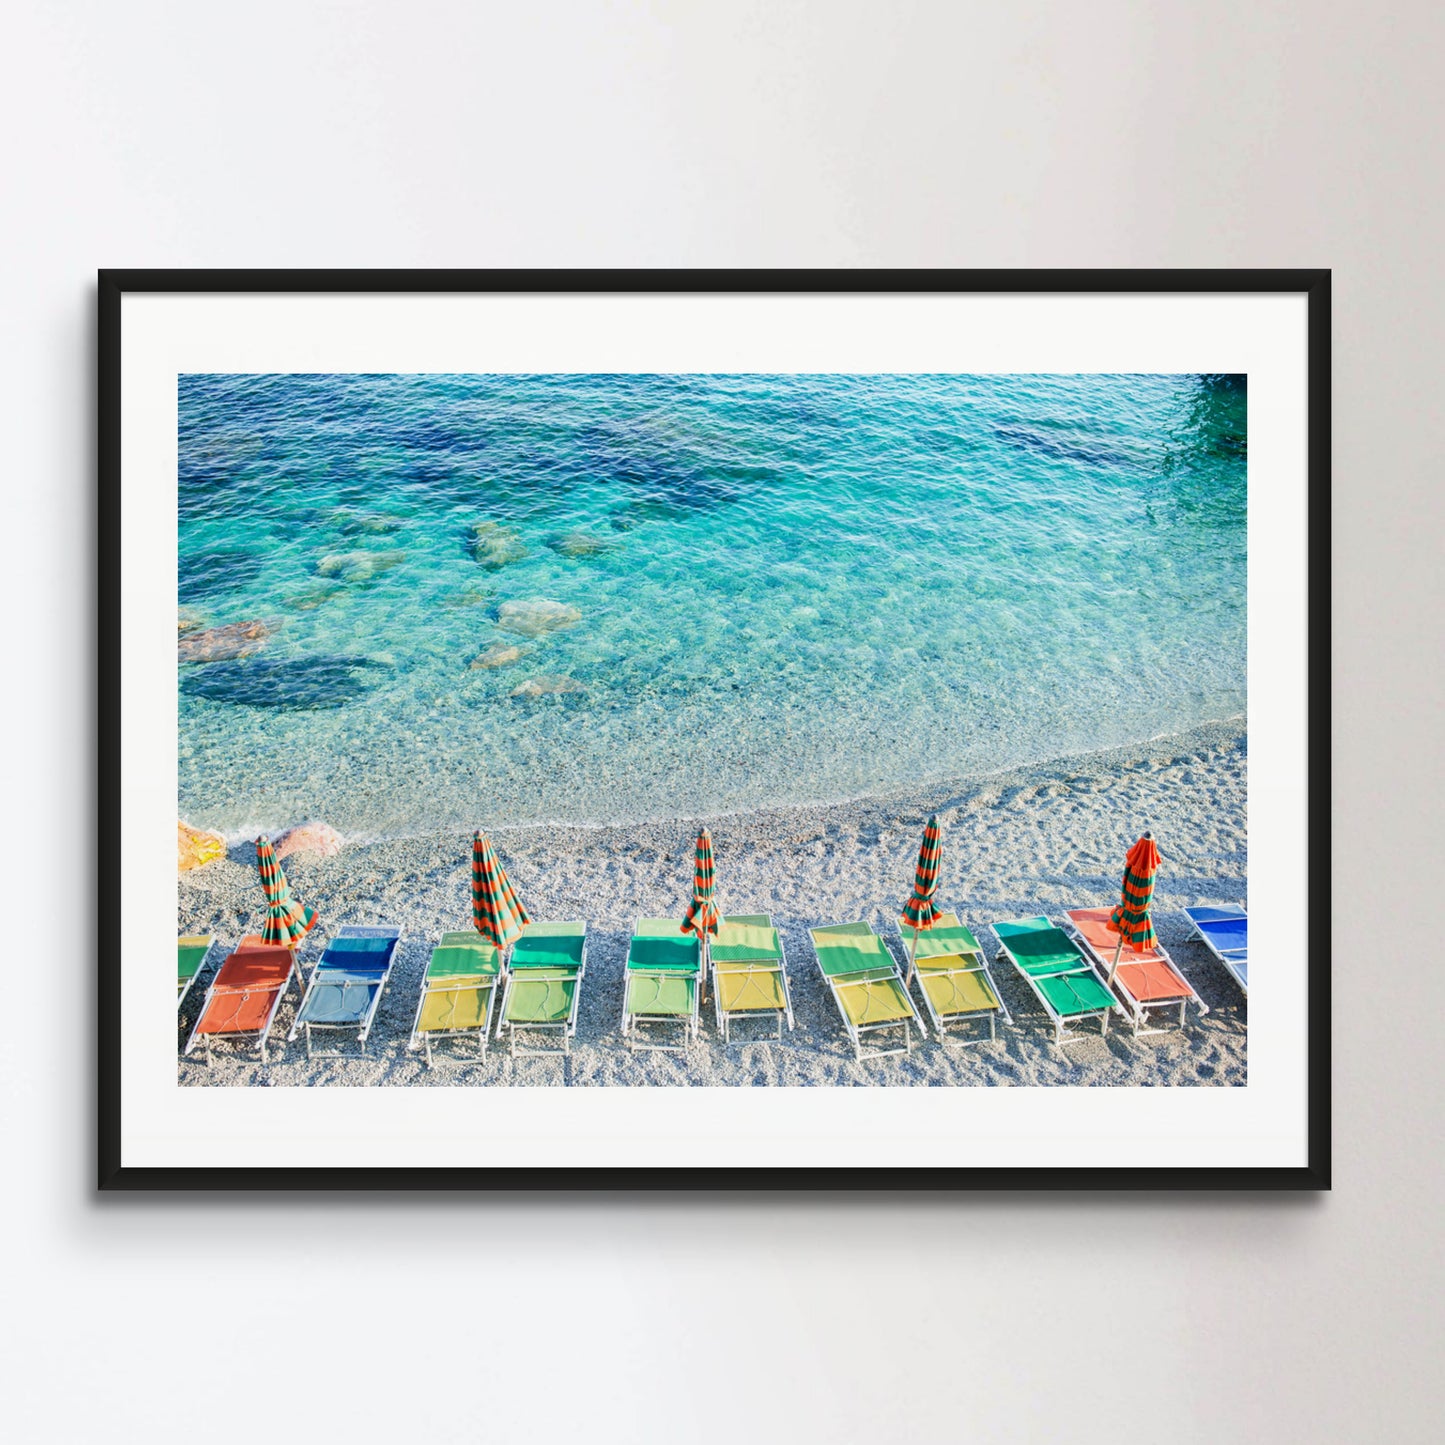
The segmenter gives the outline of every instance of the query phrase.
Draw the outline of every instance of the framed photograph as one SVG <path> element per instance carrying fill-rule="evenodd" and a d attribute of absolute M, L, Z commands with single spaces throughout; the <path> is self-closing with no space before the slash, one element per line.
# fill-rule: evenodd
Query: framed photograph
<path fill-rule="evenodd" d="M 101 272 L 99 278 L 100 763 L 99 1180 L 100 1188 L 1315 1189 L 1329 1187 L 1329 614 L 1330 330 L 1329 272 Z M 173 921 L 179 949 L 175 1020 L 159 987 Z"/>

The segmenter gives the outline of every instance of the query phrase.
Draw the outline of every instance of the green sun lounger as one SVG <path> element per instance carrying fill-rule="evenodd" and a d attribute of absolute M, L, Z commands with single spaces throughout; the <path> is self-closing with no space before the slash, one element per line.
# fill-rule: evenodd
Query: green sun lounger
<path fill-rule="evenodd" d="M 629 947 L 625 971 L 621 1028 L 630 1049 L 683 1053 L 698 1033 L 701 980 L 701 949 L 697 935 L 682 932 L 680 919 L 638 919 Z M 675 1044 L 643 1042 L 642 1025 L 681 1025 L 681 1043 Z"/>
<path fill-rule="evenodd" d="M 1012 1024 L 1011 1017 L 989 969 L 984 953 L 972 932 L 951 912 L 941 912 L 933 928 L 920 931 L 915 942 L 912 931 L 899 927 L 899 937 L 905 952 L 913 955 L 913 972 L 940 1042 L 946 1047 L 962 1048 L 997 1039 L 996 1019 Z M 988 1036 L 985 1040 L 972 1026 L 985 1020 L 988 1024 Z M 973 1032 L 973 1036 L 949 1035 L 950 1026 Z"/>
<path fill-rule="evenodd" d="M 795 1026 L 783 943 L 768 915 L 732 915 L 721 918 L 719 932 L 709 945 L 716 1020 L 724 1043 L 730 1043 L 731 1020 L 776 1019 L 776 1038 L 782 1040 L 784 1022 L 790 1030 Z"/>
<path fill-rule="evenodd" d="M 530 923 L 511 949 L 497 1027 L 498 1041 L 507 1036 L 511 1056 L 556 1054 L 557 1049 L 518 1048 L 518 1032 L 560 1034 L 561 1052 L 570 1052 L 570 1038 L 575 1034 L 586 956 L 586 922 Z"/>
<path fill-rule="evenodd" d="M 433 947 L 424 978 L 408 1049 L 424 1048 L 428 1068 L 433 1066 L 432 1042 L 438 1039 L 475 1035 L 478 1045 L 478 1057 L 485 1058 L 489 1042 L 491 1017 L 502 965 L 497 949 L 473 928 L 441 933 Z"/>
<path fill-rule="evenodd" d="M 1107 1034 L 1110 1014 L 1124 1010 L 1077 944 L 1047 918 L 1041 916 L 992 924 L 1001 949 L 1043 1005 L 1055 1028 L 1054 1042 L 1060 1047 L 1080 1035 L 1068 1025 L 1100 1019 L 1102 1036 Z"/>
<path fill-rule="evenodd" d="M 177 1006 L 178 1010 L 202 971 L 214 939 L 214 935 L 192 935 L 178 937 Z"/>
<path fill-rule="evenodd" d="M 922 1040 L 927 1033 L 911 998 L 895 957 L 867 922 L 858 922 L 812 928 L 810 933 L 819 970 L 833 997 L 858 1060 L 873 1059 L 911 1051 L 914 1027 Z M 865 1037 L 878 1031 L 902 1030 L 901 1045 L 864 1051 Z"/>

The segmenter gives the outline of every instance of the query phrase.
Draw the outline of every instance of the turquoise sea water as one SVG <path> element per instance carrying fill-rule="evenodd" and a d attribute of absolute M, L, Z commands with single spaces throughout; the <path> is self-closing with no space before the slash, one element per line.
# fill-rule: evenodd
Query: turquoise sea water
<path fill-rule="evenodd" d="M 286 376 L 182 376 L 179 385 L 179 603 L 183 617 L 208 627 L 261 620 L 271 629 L 252 656 L 180 665 L 179 810 L 188 820 L 235 834 L 317 817 L 360 836 L 547 821 L 600 822 L 846 799 L 1127 742 L 1245 712 L 1246 404 L 1242 379 L 1187 376 Z M 532 637 L 507 628 L 520 603 L 551 602 L 570 624 Z M 517 646 L 523 655 L 494 668 L 470 665 L 490 649 Z"/>

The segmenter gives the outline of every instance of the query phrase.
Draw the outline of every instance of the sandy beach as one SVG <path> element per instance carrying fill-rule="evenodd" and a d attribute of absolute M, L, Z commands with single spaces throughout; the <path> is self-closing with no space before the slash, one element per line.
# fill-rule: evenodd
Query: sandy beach
<path fill-rule="evenodd" d="M 177 1065 L 182 1085 L 1106 1085 L 1243 1085 L 1246 1077 L 1247 1004 L 1236 985 L 1198 943 L 1186 943 L 1179 909 L 1196 903 L 1246 903 L 1246 735 L 1242 721 L 895 798 L 606 828 L 493 828 L 490 834 L 521 896 L 536 920 L 586 918 L 591 940 L 577 1032 L 567 1057 L 509 1059 L 503 1049 L 478 1062 L 471 1041 L 442 1042 L 434 1069 L 405 1047 L 434 933 L 469 924 L 470 837 L 452 832 L 347 846 L 333 859 L 295 854 L 285 864 L 295 894 L 321 914 L 301 958 L 308 971 L 330 930 L 347 923 L 394 923 L 403 929 L 399 955 L 364 1056 L 307 1062 L 304 1042 L 282 1043 L 299 1001 L 293 986 L 273 1026 L 269 1065 L 261 1066 L 254 1050 L 221 1044 L 209 1069 L 201 1052 Z M 1191 1005 L 1184 1030 L 1137 1039 L 1116 1019 L 1108 1034 L 1054 1047 L 1045 1013 L 1007 964 L 993 970 L 1014 1021 L 994 1043 L 959 1051 L 929 1040 L 910 1055 L 858 1063 L 815 964 L 807 931 L 814 924 L 865 918 L 888 937 L 910 886 L 923 823 L 936 810 L 944 832 L 939 902 L 974 929 L 992 962 L 996 949 L 989 921 L 1116 903 L 1124 852 L 1143 828 L 1153 828 L 1164 857 L 1154 902 L 1158 935 L 1211 1010 L 1202 1019 Z M 628 1051 L 618 1031 L 623 965 L 634 918 L 682 915 L 691 883 L 692 843 L 700 820 L 711 827 L 722 911 L 771 914 L 787 952 L 797 1025 L 782 1041 L 723 1044 L 705 1004 L 701 1037 L 687 1055 Z M 258 914 L 261 896 L 249 843 L 237 843 L 226 858 L 179 877 L 177 932 L 214 932 L 228 948 Z M 182 1044 L 221 950 L 217 949 L 177 1021 Z"/>

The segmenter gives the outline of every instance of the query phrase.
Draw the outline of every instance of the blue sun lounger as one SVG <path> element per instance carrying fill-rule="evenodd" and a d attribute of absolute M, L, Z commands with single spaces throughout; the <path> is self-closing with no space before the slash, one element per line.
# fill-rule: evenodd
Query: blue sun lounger
<path fill-rule="evenodd" d="M 1198 938 L 1223 965 L 1247 996 L 1248 988 L 1247 966 L 1248 956 L 1246 911 L 1235 907 L 1196 906 L 1182 910 L 1191 925 L 1190 938 Z"/>
<path fill-rule="evenodd" d="M 340 1053 L 313 1054 L 312 1029 L 339 1030 L 356 1029 L 362 1053 L 393 964 L 399 939 L 399 929 L 389 926 L 346 926 L 329 941 L 313 973 L 287 1040 L 295 1040 L 304 1028 L 306 1035 L 307 1057 L 341 1057 Z"/>

